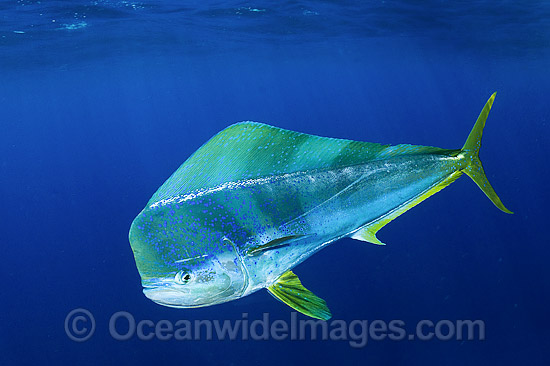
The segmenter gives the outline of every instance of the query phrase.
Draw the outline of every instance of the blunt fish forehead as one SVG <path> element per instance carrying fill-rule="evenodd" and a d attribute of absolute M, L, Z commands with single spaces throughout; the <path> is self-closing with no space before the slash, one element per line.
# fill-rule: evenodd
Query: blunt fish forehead
<path fill-rule="evenodd" d="M 205 306 L 227 301 L 240 296 L 247 284 L 246 272 L 242 268 L 235 248 L 218 233 L 202 230 L 201 234 L 205 241 L 211 241 L 210 246 L 203 245 L 191 236 L 191 230 L 187 231 L 187 235 L 174 235 L 174 233 L 183 233 L 187 226 L 178 226 L 165 219 L 164 211 L 154 208 L 154 215 L 145 210 L 135 220 L 130 231 L 130 240 L 146 296 L 157 303 L 168 307 L 194 307 Z"/>
<path fill-rule="evenodd" d="M 180 271 L 187 267 L 198 266 L 209 258 L 225 250 L 220 233 L 200 227 L 184 208 L 174 205 L 146 207 L 136 218 L 132 224 L 129 237 L 136 263 L 142 279 L 161 278 L 165 275 Z"/>

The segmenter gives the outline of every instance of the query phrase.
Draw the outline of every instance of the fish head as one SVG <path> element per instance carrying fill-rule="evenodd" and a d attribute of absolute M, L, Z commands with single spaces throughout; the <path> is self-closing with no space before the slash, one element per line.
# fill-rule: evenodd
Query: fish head
<path fill-rule="evenodd" d="M 161 305 L 178 308 L 187 308 L 207 306 L 225 302 L 241 297 L 246 287 L 246 276 L 230 252 L 216 255 L 208 255 L 202 258 L 188 258 L 189 262 L 183 262 L 184 266 L 177 271 L 168 273 L 164 276 L 142 280 L 144 294 L 153 301 Z"/>
<path fill-rule="evenodd" d="M 218 234 L 209 236 L 208 245 L 197 245 L 196 241 L 190 242 L 183 240 L 176 242 L 169 236 L 163 235 L 161 231 L 155 235 L 150 235 L 151 230 L 140 230 L 139 220 L 135 220 L 130 231 L 130 241 L 138 270 L 140 274 L 144 294 L 151 300 L 161 305 L 176 308 L 188 308 L 208 306 L 233 300 L 242 297 L 248 285 L 248 276 L 237 250 L 233 243 Z"/>

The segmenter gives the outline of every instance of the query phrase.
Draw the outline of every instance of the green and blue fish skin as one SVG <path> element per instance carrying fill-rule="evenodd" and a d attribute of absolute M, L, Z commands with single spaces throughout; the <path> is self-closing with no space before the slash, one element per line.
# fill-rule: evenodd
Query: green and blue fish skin
<path fill-rule="evenodd" d="M 375 235 L 379 229 L 394 218 L 451 183 L 463 173 L 470 175 L 497 206 L 507 212 L 487 181 L 478 157 L 482 130 L 494 97 L 494 93 L 482 112 L 464 148 L 460 150 L 450 150 L 414 145 L 385 145 L 313 136 L 253 122 L 243 122 L 228 127 L 216 135 L 192 155 L 158 190 L 131 225 L 130 240 L 146 296 L 161 305 L 183 308 L 213 305 L 240 298 L 267 287 L 273 295 L 304 314 L 322 319 L 331 317 L 326 303 L 304 288 L 291 270 L 317 251 L 340 238 L 348 237 L 380 244 Z"/>

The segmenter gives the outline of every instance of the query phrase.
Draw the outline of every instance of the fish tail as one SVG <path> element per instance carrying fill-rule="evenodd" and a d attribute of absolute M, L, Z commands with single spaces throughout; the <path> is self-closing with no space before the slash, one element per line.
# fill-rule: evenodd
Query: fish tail
<path fill-rule="evenodd" d="M 463 147 L 460 153 L 462 155 L 467 159 L 467 165 L 463 170 L 479 187 L 492 202 L 497 207 L 501 210 L 506 213 L 512 214 L 513 212 L 509 210 L 505 207 L 489 182 L 484 171 L 482 164 L 479 158 L 479 152 L 481 144 L 482 135 L 486 120 L 493 103 L 496 93 L 495 91 L 491 96 L 482 110 Z"/>

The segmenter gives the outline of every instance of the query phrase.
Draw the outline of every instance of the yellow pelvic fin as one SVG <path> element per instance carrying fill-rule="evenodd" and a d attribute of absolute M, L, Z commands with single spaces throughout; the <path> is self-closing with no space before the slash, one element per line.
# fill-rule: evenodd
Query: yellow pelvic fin
<path fill-rule="evenodd" d="M 330 319 L 332 316 L 324 300 L 318 297 L 302 285 L 298 277 L 290 270 L 281 275 L 277 282 L 267 288 L 272 295 L 284 303 L 296 310 L 306 315 L 317 319 L 326 320 Z"/>

